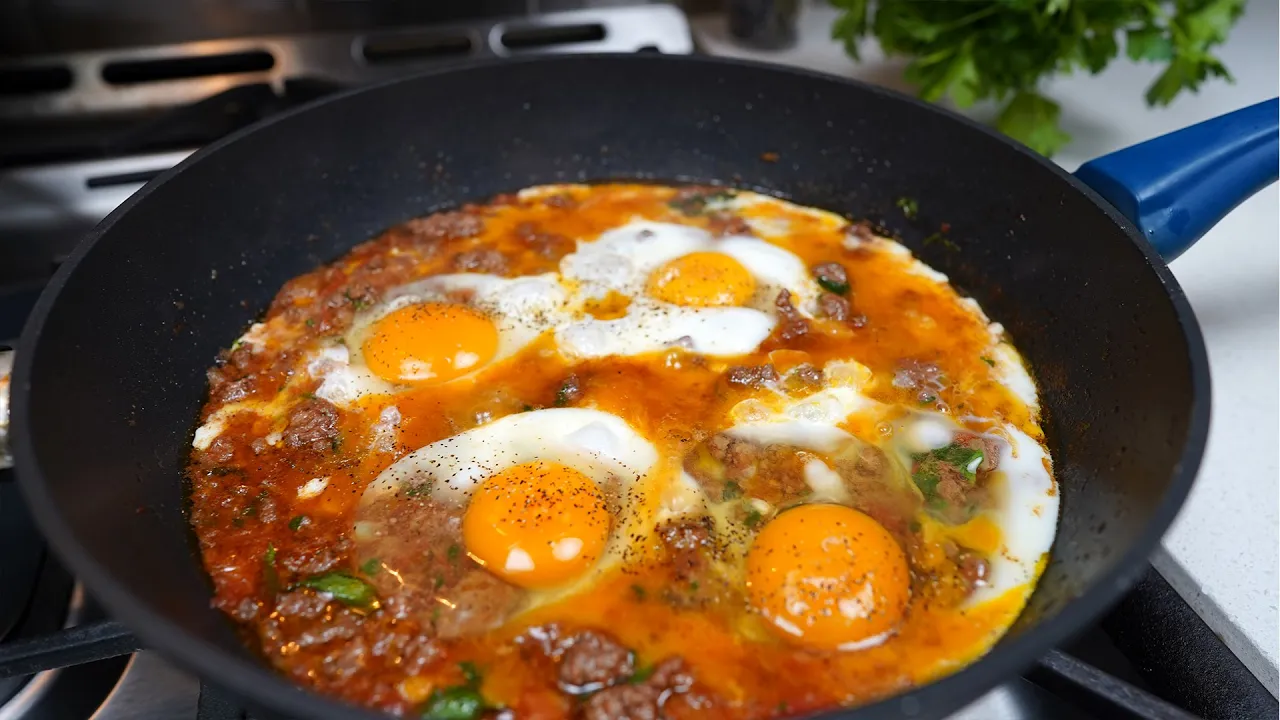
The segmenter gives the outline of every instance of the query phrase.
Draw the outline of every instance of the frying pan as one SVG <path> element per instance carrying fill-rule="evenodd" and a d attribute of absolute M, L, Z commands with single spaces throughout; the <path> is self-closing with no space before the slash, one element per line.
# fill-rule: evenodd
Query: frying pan
<path fill-rule="evenodd" d="M 890 92 L 826 76 L 743 62 L 654 56 L 544 57 L 450 70 L 347 93 L 260 124 L 206 148 L 146 186 L 103 221 L 58 273 L 38 303 L 21 339 L 13 383 L 13 454 L 26 497 L 45 536 L 103 604 L 153 648 L 266 713 L 309 718 L 373 717 L 292 685 L 242 645 L 228 619 L 210 608 L 211 585 L 203 572 L 186 515 L 182 471 L 206 388 L 204 369 L 265 308 L 280 285 L 396 223 L 449 206 L 540 183 L 618 179 L 730 183 L 882 223 L 1006 326 L 1039 378 L 1046 430 L 1062 492 L 1062 512 L 1051 562 L 1020 620 L 986 657 L 950 677 L 839 716 L 863 718 L 939 717 L 970 702 L 1091 622 L 1132 583 L 1185 498 L 1201 459 L 1209 418 L 1209 376 L 1205 348 L 1189 305 L 1157 251 L 1175 254 L 1248 194 L 1274 180 L 1277 162 L 1275 102 L 1165 138 L 1161 144 L 1098 160 L 1080 171 L 1101 195 L 1028 150 L 963 118 Z M 954 245 L 923 242 L 946 222 Z M 914 220 L 894 207 L 902 196 L 919 201 Z"/>

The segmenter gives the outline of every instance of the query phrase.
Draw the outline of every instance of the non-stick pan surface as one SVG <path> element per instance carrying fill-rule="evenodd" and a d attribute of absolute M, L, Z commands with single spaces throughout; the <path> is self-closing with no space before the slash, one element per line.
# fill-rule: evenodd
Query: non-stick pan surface
<path fill-rule="evenodd" d="M 205 368 L 266 306 L 282 283 L 398 222 L 448 206 L 539 183 L 627 178 L 731 183 L 883 223 L 1006 326 L 1037 374 L 1063 504 L 1053 558 L 1024 616 L 987 657 L 949 678 L 853 712 L 858 718 L 943 715 L 969 702 L 1090 622 L 1133 581 L 1178 509 L 1197 469 L 1207 433 L 1209 386 L 1205 349 L 1187 302 L 1165 267 L 1130 224 L 1059 168 L 992 132 L 940 110 L 875 88 L 814 74 L 739 62 L 642 56 L 550 57 L 448 71 L 345 94 L 259 125 L 207 148 L 144 188 L 105 220 L 64 266 L 37 305 L 21 342 L 14 382 L 14 449 L 21 480 L 37 519 L 54 546 L 113 614 L 174 660 L 261 708 L 305 718 L 358 717 L 358 712 L 297 688 L 245 649 L 228 620 L 209 606 L 210 592 L 184 512 L 183 468 L 196 415 L 205 397 Z M 946 222 L 958 250 L 923 241 Z M 894 205 L 903 196 L 918 200 L 919 216 L 909 221 Z"/>

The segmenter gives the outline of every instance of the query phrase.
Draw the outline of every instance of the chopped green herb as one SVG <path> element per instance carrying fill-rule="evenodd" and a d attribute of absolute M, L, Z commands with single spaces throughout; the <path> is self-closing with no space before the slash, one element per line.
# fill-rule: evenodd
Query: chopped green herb
<path fill-rule="evenodd" d="M 919 207 L 916 199 L 908 197 L 900 197 L 895 202 L 896 206 L 901 210 L 903 214 L 908 220 L 912 220 L 917 216 Z"/>
<path fill-rule="evenodd" d="M 995 362 L 992 358 L 985 356 L 981 356 L 980 359 L 989 366 L 994 367 Z"/>
<path fill-rule="evenodd" d="M 849 284 L 840 282 L 821 275 L 815 277 L 817 283 L 824 289 L 834 294 L 844 296 L 849 290 Z"/>
<path fill-rule="evenodd" d="M 243 518 L 239 517 L 235 517 L 232 521 L 233 526 L 237 528 L 243 528 L 245 524 Z"/>
<path fill-rule="evenodd" d="M 367 576 L 372 576 L 378 574 L 381 570 L 381 563 L 380 559 L 375 557 L 368 560 L 360 566 L 360 571 Z"/>
<path fill-rule="evenodd" d="M 450 562 L 456 562 L 459 558 L 461 554 L 461 547 L 455 543 L 449 546 L 447 550 L 447 557 Z"/>
<path fill-rule="evenodd" d="M 522 407 L 521 412 L 529 412 L 535 409 L 533 405 L 528 404 L 524 404 Z"/>
<path fill-rule="evenodd" d="M 270 596 L 274 596 L 279 592 L 280 586 L 280 580 L 278 570 L 276 566 L 276 559 L 277 551 L 273 544 L 268 544 L 267 549 L 264 554 L 263 559 L 263 580 L 264 586 Z"/>
<path fill-rule="evenodd" d="M 763 517 L 762 513 L 753 507 L 748 509 L 744 521 L 748 528 L 754 529 L 761 521 Z"/>
<path fill-rule="evenodd" d="M 342 441 L 341 436 L 335 435 L 331 441 L 331 445 L 332 451 L 336 453 L 340 452 Z"/>
<path fill-rule="evenodd" d="M 632 584 L 631 589 L 637 601 L 643 601 L 646 599 L 647 593 L 646 589 L 642 586 L 638 584 Z"/>
<path fill-rule="evenodd" d="M 434 580 L 434 588 L 437 589 L 441 588 L 445 582 L 445 577 L 441 574 L 437 574 Z"/>
<path fill-rule="evenodd" d="M 298 531 L 301 527 L 309 522 L 309 518 L 304 515 L 298 515 L 291 519 L 288 524 L 289 529 L 293 531 Z"/>
<path fill-rule="evenodd" d="M 377 599 L 375 590 L 369 583 L 346 572 L 336 571 L 304 579 L 301 584 L 314 590 L 332 595 L 334 599 L 348 606 L 359 608 L 368 608 L 374 605 Z"/>
<path fill-rule="evenodd" d="M 406 484 L 401 487 L 401 491 L 408 497 L 416 497 L 428 495 L 432 492 L 433 484 L 431 480 L 427 480 L 416 483 Z"/>
<path fill-rule="evenodd" d="M 482 674 L 478 667 L 471 661 L 464 661 L 459 663 L 459 668 L 462 673 L 468 687 L 474 688 L 478 688 L 482 681 Z"/>
<path fill-rule="evenodd" d="M 315 321 L 313 318 L 310 318 L 306 319 L 305 323 L 307 327 L 314 327 L 315 325 Z"/>
<path fill-rule="evenodd" d="M 668 202 L 668 206 L 687 216 L 697 216 L 703 214 L 711 203 L 730 199 L 735 196 L 732 190 L 714 190 L 700 193 L 686 193 Z"/>
<path fill-rule="evenodd" d="M 730 481 L 726 483 L 722 492 L 722 501 L 728 501 L 741 497 L 743 493 L 742 487 L 736 481 Z"/>
<path fill-rule="evenodd" d="M 925 238 L 924 243 L 926 246 L 936 244 L 940 244 L 946 249 L 953 252 L 961 250 L 959 245 L 952 241 L 944 234 L 940 232 L 936 232 Z"/>
<path fill-rule="evenodd" d="M 953 443 L 947 446 L 933 450 L 928 453 L 915 455 L 912 459 L 922 459 L 931 456 L 938 461 L 953 466 L 962 472 L 967 480 L 973 483 L 976 479 L 976 471 L 984 459 L 984 453 L 979 449 L 972 448 L 965 445 Z"/>
<path fill-rule="evenodd" d="M 350 293 L 350 291 L 344 291 L 344 296 L 356 311 L 360 311 L 370 306 L 370 302 L 361 296 L 359 297 L 353 297 Z"/>
<path fill-rule="evenodd" d="M 299 397 L 309 400 L 315 400 L 318 398 L 315 394 L 308 392 L 304 393 L 300 393 Z"/>
<path fill-rule="evenodd" d="M 932 403 L 937 400 L 937 395 L 930 393 L 924 393 L 919 396 L 919 403 L 922 405 L 927 405 Z"/>
<path fill-rule="evenodd" d="M 477 690 L 470 687 L 458 686 L 432 692 L 423 706 L 420 716 L 423 720 L 474 720 L 479 717 L 486 707 L 483 698 Z"/>
<path fill-rule="evenodd" d="M 649 665 L 638 667 L 632 675 L 626 680 L 630 684 L 637 685 L 645 682 L 652 676 L 657 666 Z"/>

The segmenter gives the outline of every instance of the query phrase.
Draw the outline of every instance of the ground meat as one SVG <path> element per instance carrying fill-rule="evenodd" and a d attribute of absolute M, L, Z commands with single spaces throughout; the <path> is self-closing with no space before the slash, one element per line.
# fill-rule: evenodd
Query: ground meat
<path fill-rule="evenodd" d="M 976 434 L 960 433 L 953 438 L 955 443 L 983 453 L 983 460 L 976 470 L 980 475 L 997 469 L 1002 449 L 1001 441 L 995 438 Z"/>
<path fill-rule="evenodd" d="M 725 373 L 724 377 L 727 384 L 732 387 L 744 387 L 759 388 L 778 381 L 779 375 L 772 364 L 765 364 L 756 366 L 731 366 Z"/>
<path fill-rule="evenodd" d="M 712 214 L 708 220 L 708 230 L 716 237 L 751 235 L 752 229 L 749 223 L 739 216 L 727 213 L 718 212 Z"/>
<path fill-rule="evenodd" d="M 661 716 L 661 705 L 666 691 L 658 687 L 647 684 L 632 685 L 624 684 L 603 690 L 591 696 L 582 706 L 582 717 L 586 720 L 659 720 Z"/>
<path fill-rule="evenodd" d="M 808 324 L 806 320 L 793 305 L 790 290 L 782 289 L 776 299 L 775 306 L 780 321 L 777 332 L 779 339 L 788 341 L 804 335 L 808 332 Z"/>
<path fill-rule="evenodd" d="M 453 269 L 458 272 L 474 272 L 492 274 L 503 274 L 507 268 L 507 261 L 500 251 L 485 248 L 466 251 L 455 255 L 452 262 Z"/>
<path fill-rule="evenodd" d="M 619 685 L 601 691 L 591 696 L 583 706 L 583 717 L 587 720 L 657 720 L 663 716 L 662 707 L 669 698 L 676 694 L 687 692 L 694 682 L 680 658 L 669 658 L 658 664 L 651 676 L 644 683 Z"/>
<path fill-rule="evenodd" d="M 558 259 L 571 252 L 575 249 L 574 241 L 563 235 L 552 233 L 546 233 L 539 230 L 537 226 L 529 222 L 519 223 L 515 229 L 516 236 L 523 244 L 536 252 L 544 258 L 553 259 Z"/>
<path fill-rule="evenodd" d="M 856 452 L 842 456 L 836 460 L 834 468 L 844 481 L 856 508 L 867 514 L 901 540 L 907 537 L 911 522 L 919 508 L 918 496 L 896 478 L 886 454 L 874 445 L 862 445 Z"/>
<path fill-rule="evenodd" d="M 351 541 L 345 538 L 334 541 L 317 536 L 308 539 L 287 551 L 280 551 L 277 561 L 283 568 L 300 575 L 313 575 L 323 573 L 338 568 L 345 560 L 352 547 Z"/>
<path fill-rule="evenodd" d="M 837 263 L 833 262 L 818 264 L 813 269 L 813 275 L 825 287 L 829 288 L 833 286 L 848 288 L 849 283 L 848 275 L 844 267 Z"/>
<path fill-rule="evenodd" d="M 368 529 L 366 536 L 357 536 L 357 564 L 376 557 L 382 570 L 367 577 L 393 617 L 415 619 L 425 627 L 433 627 L 437 636 L 445 639 L 482 633 L 503 624 L 523 597 L 525 592 L 484 570 L 463 552 L 460 508 L 434 501 L 407 478 L 405 490 L 359 506 L 355 521 Z"/>
<path fill-rule="evenodd" d="M 310 399 L 296 406 L 291 410 L 288 420 L 288 424 L 283 434 L 283 441 L 286 447 L 298 449 L 308 449 L 315 452 L 332 451 L 338 441 L 337 423 L 339 418 L 338 409 L 324 399 Z"/>
<path fill-rule="evenodd" d="M 635 672 L 634 657 L 631 651 L 606 634 L 590 630 L 579 633 L 572 638 L 570 647 L 564 651 L 559 668 L 559 684 L 561 689 L 572 694 L 580 694 L 592 692 L 629 678 Z"/>
<path fill-rule="evenodd" d="M 523 591 L 503 581 L 487 571 L 477 567 L 466 574 L 457 584 L 440 590 L 439 597 L 447 597 L 450 604 L 438 604 L 443 606 L 438 616 L 433 618 L 438 636 L 446 639 L 482 633 L 499 627 L 515 609 L 523 596 Z"/>
<path fill-rule="evenodd" d="M 225 463 L 229 462 L 234 458 L 235 448 L 235 441 L 229 436 L 224 434 L 215 439 L 204 452 L 204 459 L 216 463 Z"/>
<path fill-rule="evenodd" d="M 847 235 L 860 242 L 869 242 L 876 238 L 873 226 L 868 221 L 858 221 L 851 224 L 847 231 Z"/>
<path fill-rule="evenodd" d="M 714 535 L 712 518 L 706 516 L 696 519 L 685 519 L 668 521 L 658 528 L 658 535 L 667 555 L 669 564 L 674 568 L 677 578 L 686 580 L 698 574 L 705 569 L 710 554 L 714 549 L 713 539 Z"/>
<path fill-rule="evenodd" d="M 465 238 L 477 235 L 484 229 L 483 221 L 475 215 L 463 212 L 444 212 L 408 221 L 402 227 L 418 238 L 431 242 L 438 242 Z"/>
<path fill-rule="evenodd" d="M 824 381 L 824 374 L 822 370 L 811 364 L 805 363 L 795 367 L 790 374 L 788 378 L 793 378 L 800 384 L 804 386 L 815 387 L 821 386 Z"/>
<path fill-rule="evenodd" d="M 560 406 L 570 405 L 581 399 L 583 392 L 581 379 L 575 374 L 569 374 L 556 392 L 555 405 Z"/>
<path fill-rule="evenodd" d="M 762 448 L 754 443 L 736 439 L 724 434 L 718 434 L 708 439 L 706 443 L 707 450 L 712 458 L 724 465 L 728 476 L 732 478 L 743 478 L 754 474 L 756 464 L 762 452 Z"/>
<path fill-rule="evenodd" d="M 819 310 L 822 316 L 835 321 L 842 322 L 848 321 L 853 315 L 852 307 L 848 299 L 831 293 L 822 293 L 818 299 Z"/>

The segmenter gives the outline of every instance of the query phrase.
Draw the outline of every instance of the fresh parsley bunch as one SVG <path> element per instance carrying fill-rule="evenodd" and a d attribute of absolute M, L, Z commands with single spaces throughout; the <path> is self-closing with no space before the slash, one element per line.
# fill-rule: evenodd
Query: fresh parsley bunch
<path fill-rule="evenodd" d="M 1146 93 L 1148 105 L 1166 105 L 1184 89 L 1195 91 L 1205 80 L 1215 77 L 1232 79 L 1224 64 L 1209 51 L 1224 41 L 1243 10 L 1245 0 L 830 0 L 842 12 L 833 27 L 833 38 L 843 41 L 849 54 L 858 59 L 857 42 L 868 34 L 874 36 L 887 54 L 911 56 L 905 79 L 919 86 L 921 97 L 933 102 L 947 95 L 961 108 L 990 97 L 1004 104 L 996 124 L 1001 131 L 1046 155 L 1052 155 L 1071 138 L 1059 126 L 1060 107 L 1036 90 L 1044 77 L 1083 68 L 1095 75 L 1119 54 L 1121 40 L 1129 59 L 1168 64 Z"/>

